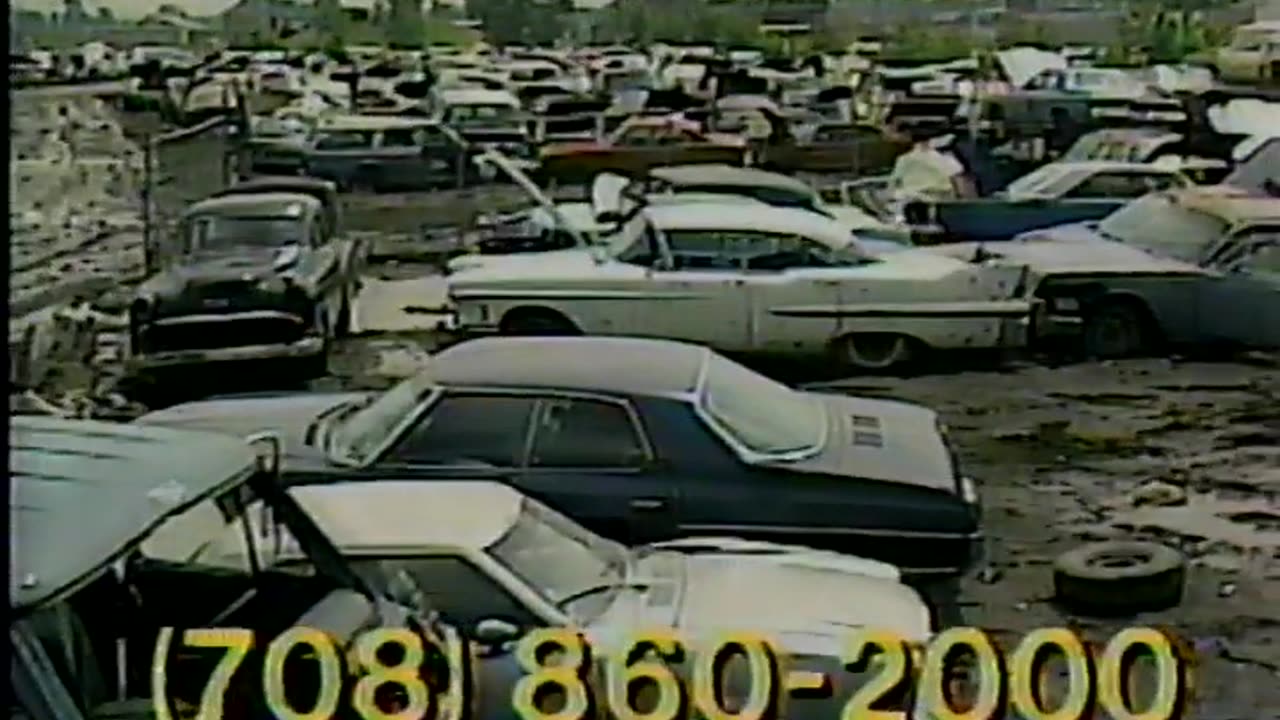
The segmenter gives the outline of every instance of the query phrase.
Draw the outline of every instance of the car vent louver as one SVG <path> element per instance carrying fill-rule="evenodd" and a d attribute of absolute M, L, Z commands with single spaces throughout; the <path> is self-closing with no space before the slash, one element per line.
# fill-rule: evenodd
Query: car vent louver
<path fill-rule="evenodd" d="M 853 445 L 857 446 L 876 447 L 883 447 L 883 437 L 880 433 L 866 432 L 855 432 L 853 436 Z"/>
<path fill-rule="evenodd" d="M 861 428 L 873 428 L 877 429 L 880 427 L 880 423 L 879 419 L 873 416 L 857 415 L 851 415 L 851 419 L 854 427 Z"/>

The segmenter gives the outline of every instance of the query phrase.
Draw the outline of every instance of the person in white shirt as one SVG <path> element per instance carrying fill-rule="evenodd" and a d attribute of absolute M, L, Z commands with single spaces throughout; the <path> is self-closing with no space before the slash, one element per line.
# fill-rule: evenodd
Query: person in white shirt
<path fill-rule="evenodd" d="M 914 200 L 940 200 L 964 197 L 973 197 L 976 193 L 964 165 L 950 149 L 955 136 L 949 134 L 937 137 L 918 136 L 912 149 L 897 159 L 889 178 L 889 194 L 892 204 L 899 205 Z"/>

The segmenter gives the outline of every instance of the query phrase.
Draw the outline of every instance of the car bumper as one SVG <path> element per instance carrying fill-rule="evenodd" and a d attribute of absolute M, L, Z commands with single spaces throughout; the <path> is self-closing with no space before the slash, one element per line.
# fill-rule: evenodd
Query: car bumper
<path fill-rule="evenodd" d="M 319 337 L 307 337 L 293 343 L 283 344 L 270 344 L 210 349 L 169 351 L 136 355 L 130 358 L 126 364 L 134 372 L 163 368 L 239 361 L 312 358 L 325 353 L 324 339 Z"/>
<path fill-rule="evenodd" d="M 1084 324 L 1082 316 L 1057 313 L 1051 313 L 1046 311 L 1037 316 L 1034 323 L 1033 336 L 1033 341 L 1050 341 L 1077 338 L 1082 333 Z"/>

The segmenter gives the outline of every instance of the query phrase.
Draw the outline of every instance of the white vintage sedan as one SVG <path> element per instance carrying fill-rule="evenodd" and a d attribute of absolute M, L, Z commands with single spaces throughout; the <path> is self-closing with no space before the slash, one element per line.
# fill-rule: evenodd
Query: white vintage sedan
<path fill-rule="evenodd" d="M 656 337 L 698 342 L 726 352 L 831 355 L 843 362 L 862 369 L 881 369 L 907 361 L 921 351 L 1024 347 L 1034 302 L 1026 293 L 1025 268 L 1019 265 L 964 261 L 917 249 L 878 254 L 857 241 L 842 222 L 802 209 L 719 201 L 648 205 L 632 211 L 605 245 L 550 252 L 478 257 L 448 278 L 449 294 L 461 334 L 608 334 Z"/>
<path fill-rule="evenodd" d="M 582 627 L 598 649 L 608 649 L 639 629 L 674 627 L 689 641 L 713 641 L 724 632 L 751 631 L 764 633 L 792 654 L 839 656 L 850 629 L 863 627 L 892 632 L 911 642 L 927 642 L 933 631 L 932 612 L 916 591 L 901 581 L 896 567 L 871 560 L 793 546 L 724 538 L 701 538 L 630 548 L 596 535 L 556 511 L 504 484 L 484 481 L 402 481 L 378 480 L 291 487 L 289 493 L 360 574 L 375 584 L 423 594 L 413 605 L 434 608 L 463 634 L 482 641 L 491 640 L 496 620 L 507 627 L 508 640 L 536 627 Z M 225 536 L 189 555 L 182 542 L 154 542 L 142 548 L 146 558 L 215 566 L 243 565 L 243 528 L 228 524 Z M 258 562 L 266 568 L 310 570 L 310 561 L 297 548 L 297 541 L 258 506 L 245 513 L 253 533 L 261 538 Z"/>

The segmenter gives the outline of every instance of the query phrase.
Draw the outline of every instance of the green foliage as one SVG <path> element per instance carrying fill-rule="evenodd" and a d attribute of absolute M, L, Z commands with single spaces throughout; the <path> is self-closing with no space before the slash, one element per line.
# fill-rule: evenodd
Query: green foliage
<path fill-rule="evenodd" d="M 568 17 L 573 11 L 572 0 L 558 0 L 536 3 L 529 0 L 468 0 L 468 10 L 470 15 L 481 22 L 485 33 L 495 44 L 551 44 L 563 36 L 568 26 Z"/>
<path fill-rule="evenodd" d="M 882 54 L 883 59 L 893 61 L 942 62 L 970 56 L 975 48 L 975 42 L 968 32 L 935 27 L 906 27 L 889 36 Z"/>
<path fill-rule="evenodd" d="M 759 31 L 761 17 L 758 7 L 750 4 L 724 5 L 709 5 L 703 2 L 675 0 L 619 0 L 601 13 L 593 28 L 596 41 L 630 43 L 673 42 L 710 42 L 721 46 L 730 45 L 765 47 L 768 43 Z"/>

